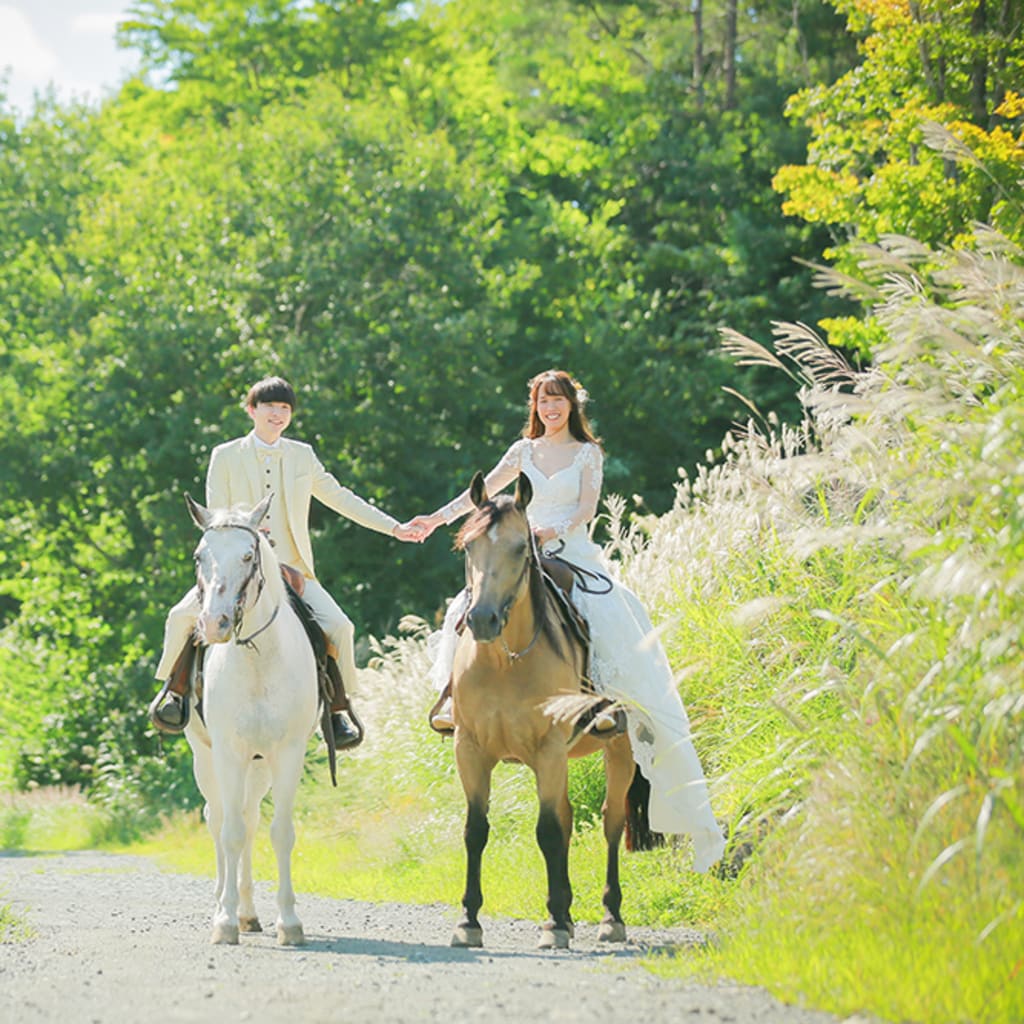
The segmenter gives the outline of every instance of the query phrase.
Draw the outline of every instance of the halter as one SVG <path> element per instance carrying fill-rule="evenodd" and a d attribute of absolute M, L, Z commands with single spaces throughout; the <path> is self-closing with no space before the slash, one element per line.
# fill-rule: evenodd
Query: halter
<path fill-rule="evenodd" d="M 249 533 L 254 541 L 254 557 L 249 571 L 242 583 L 234 599 L 234 616 L 233 629 L 236 644 L 257 650 L 254 639 L 270 627 L 277 617 L 280 607 L 280 601 L 276 604 L 267 622 L 244 638 L 240 636 L 245 610 L 243 606 L 243 595 L 258 572 L 257 590 L 253 608 L 257 604 L 262 594 L 266 580 L 263 570 L 260 537 L 257 531 L 251 527 L 238 523 L 229 523 L 218 526 L 209 527 L 204 534 L 218 530 L 239 529 Z M 202 581 L 198 579 L 197 584 L 201 596 L 203 592 Z"/>
<path fill-rule="evenodd" d="M 503 623 L 502 632 L 499 637 L 502 647 L 509 660 L 513 664 L 530 652 L 538 640 L 542 626 L 542 617 L 538 615 L 533 635 L 526 647 L 519 651 L 514 651 L 510 649 L 504 637 L 504 631 L 507 620 Z M 530 553 L 524 561 L 523 567 L 516 581 L 513 592 L 518 592 L 524 578 L 531 569 L 539 566 L 539 557 L 535 538 L 531 530 L 529 531 L 530 543 Z"/>

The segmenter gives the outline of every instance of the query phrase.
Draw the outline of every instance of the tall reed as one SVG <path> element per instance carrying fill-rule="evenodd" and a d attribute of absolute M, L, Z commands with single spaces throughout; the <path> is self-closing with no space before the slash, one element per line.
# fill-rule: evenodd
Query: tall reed
<path fill-rule="evenodd" d="M 736 901 L 720 922 L 722 944 L 704 963 L 843 1013 L 864 1007 L 893 1020 L 1008 1021 L 1024 1019 L 1024 696 L 1021 651 L 1024 569 L 1024 260 L 1018 247 L 981 228 L 970 251 L 934 251 L 899 237 L 862 250 L 863 282 L 823 277 L 823 283 L 873 297 L 873 328 L 887 339 L 871 369 L 857 372 L 803 324 L 776 324 L 771 348 L 727 331 L 724 346 L 738 361 L 772 366 L 799 379 L 806 417 L 798 427 L 786 427 L 757 412 L 726 441 L 726 459 L 681 482 L 674 512 L 649 524 L 645 543 L 623 539 L 632 584 L 660 607 L 719 804 L 731 820 L 733 868 L 742 870 Z"/>

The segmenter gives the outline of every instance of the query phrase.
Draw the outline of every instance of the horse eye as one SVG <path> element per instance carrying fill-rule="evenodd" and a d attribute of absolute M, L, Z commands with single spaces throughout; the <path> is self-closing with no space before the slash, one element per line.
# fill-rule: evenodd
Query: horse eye
<path fill-rule="evenodd" d="M 248 562 L 252 561 L 253 557 L 252 552 L 247 552 L 243 557 L 243 562 Z"/>

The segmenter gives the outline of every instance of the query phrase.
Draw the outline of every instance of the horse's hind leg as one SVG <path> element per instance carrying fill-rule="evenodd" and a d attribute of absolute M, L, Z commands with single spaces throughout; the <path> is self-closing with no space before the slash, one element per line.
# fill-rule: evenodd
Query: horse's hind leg
<path fill-rule="evenodd" d="M 269 787 L 269 770 L 264 760 L 251 762 L 247 775 L 243 811 L 245 827 L 245 840 L 241 857 L 239 877 L 239 927 L 242 932 L 255 933 L 263 931 L 254 905 L 254 887 L 252 867 L 252 855 L 260 814 L 260 804 Z"/>
<path fill-rule="evenodd" d="M 293 819 L 295 797 L 302 771 L 305 749 L 304 743 L 281 751 L 275 759 L 273 770 L 273 797 L 274 811 L 270 832 L 278 867 L 278 893 L 277 941 L 279 945 L 301 945 L 305 942 L 303 928 L 295 910 L 295 897 L 291 872 L 291 856 L 295 841 L 295 833 Z"/>
<path fill-rule="evenodd" d="M 473 742 L 457 733 L 455 754 L 457 765 L 467 802 L 467 813 L 464 831 L 464 841 L 466 852 L 466 885 L 462 899 L 463 915 L 456 926 L 451 939 L 451 945 L 457 947 L 482 947 L 482 929 L 477 916 L 483 901 L 481 883 L 481 871 L 482 855 L 489 836 L 488 814 L 491 780 L 494 762 L 486 757 Z"/>
<path fill-rule="evenodd" d="M 627 937 L 626 928 L 621 916 L 622 896 L 619 871 L 619 851 L 627 815 L 627 795 L 635 770 L 632 754 L 626 737 L 622 736 L 608 743 L 603 752 L 606 776 L 606 795 L 603 810 L 604 833 L 607 846 L 606 881 L 603 895 L 604 915 L 599 927 L 598 941 L 623 942 Z"/>
<path fill-rule="evenodd" d="M 547 866 L 549 919 L 543 927 L 538 945 L 541 948 L 568 948 L 573 932 L 570 910 L 573 896 L 568 870 L 568 850 L 572 827 L 572 812 L 568 797 L 568 769 L 564 748 L 560 744 L 541 751 L 534 766 L 540 807 L 536 829 L 536 837 Z"/>

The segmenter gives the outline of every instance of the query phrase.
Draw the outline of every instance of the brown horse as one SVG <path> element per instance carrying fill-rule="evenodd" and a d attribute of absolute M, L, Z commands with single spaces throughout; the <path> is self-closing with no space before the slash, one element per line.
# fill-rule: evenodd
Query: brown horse
<path fill-rule="evenodd" d="M 635 769 L 628 737 L 623 731 L 606 737 L 581 730 L 579 710 L 600 702 L 600 698 L 582 694 L 586 652 L 570 627 L 562 600 L 546 585 L 526 512 L 533 488 L 524 473 L 519 476 L 515 494 L 488 499 L 482 475 L 477 472 L 469 490 L 476 509 L 458 534 L 455 546 L 465 552 L 469 606 L 455 656 L 452 679 L 456 763 L 467 801 L 465 833 L 467 869 L 462 916 L 451 939 L 454 946 L 482 946 L 482 929 L 477 916 L 482 903 L 481 858 L 489 833 L 488 812 L 492 772 L 498 761 L 517 761 L 528 766 L 536 776 L 539 805 L 536 835 L 547 869 L 549 919 L 541 929 L 540 948 L 567 948 L 573 931 L 568 856 L 573 812 L 568 797 L 568 758 L 603 751 L 606 780 L 603 820 L 608 852 L 600 940 L 625 941 L 618 859 L 620 840 L 628 824 L 643 822 L 647 804 L 631 813 L 629 802 Z M 577 708 L 569 717 L 555 710 L 568 702 Z"/>

